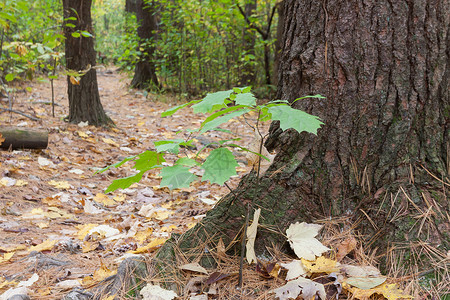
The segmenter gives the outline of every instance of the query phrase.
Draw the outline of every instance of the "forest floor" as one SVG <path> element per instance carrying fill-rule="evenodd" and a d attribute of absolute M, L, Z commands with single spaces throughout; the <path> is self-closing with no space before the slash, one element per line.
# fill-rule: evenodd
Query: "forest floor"
<path fill-rule="evenodd" d="M 16 92 L 10 95 L 14 109 L 39 118 L 38 122 L 14 113 L 4 112 L 0 114 L 0 125 L 19 127 L 23 129 L 43 129 L 49 131 L 48 149 L 42 150 L 0 151 L 0 292 L 13 287 L 20 281 L 33 280 L 30 296 L 40 299 L 58 299 L 67 290 L 79 285 L 90 286 L 114 273 L 126 252 L 153 252 L 172 233 L 182 233 L 196 224 L 213 205 L 219 199 L 227 193 L 228 189 L 215 184 L 195 183 L 189 188 L 170 191 L 166 188 L 160 188 L 157 173 L 148 173 L 142 181 L 125 190 L 118 190 L 105 196 L 104 191 L 113 180 L 134 174 L 129 166 L 113 168 L 102 174 L 93 174 L 99 169 L 146 150 L 154 149 L 153 141 L 174 138 L 179 130 L 189 128 L 198 128 L 202 119 L 200 115 L 195 115 L 188 109 L 181 110 L 171 118 L 161 118 L 159 114 L 177 103 L 168 96 L 152 94 L 145 95 L 140 91 L 128 89 L 129 81 L 126 76 L 109 69 L 98 72 L 99 91 L 104 109 L 116 124 L 116 128 L 109 129 L 65 123 L 63 119 L 68 115 L 67 84 L 63 76 L 54 82 L 55 100 L 55 118 L 52 114 L 50 83 L 26 83 L 32 88 L 31 92 Z M 243 145 L 248 145 L 254 137 L 252 130 L 244 122 L 237 121 L 226 124 L 226 128 L 242 139 Z M 252 169 L 246 165 L 245 154 L 236 152 L 238 162 L 237 175 L 228 183 L 231 188 L 236 186 L 241 176 Z M 193 143 L 200 149 L 209 142 L 231 136 L 226 133 L 215 133 Z M 139 250 L 152 241 L 156 242 L 155 248 Z M 8 107 L 8 100 L 3 98 L 2 107 Z"/>
<path fill-rule="evenodd" d="M 55 118 L 52 114 L 50 83 L 28 82 L 9 95 L 14 109 L 38 118 L 36 122 L 19 114 L 0 111 L 0 125 L 18 127 L 24 129 L 43 129 L 49 132 L 48 148 L 43 150 L 0 150 L 0 300 L 7 300 L 12 294 L 27 294 L 33 299 L 60 299 L 71 290 L 77 287 L 89 289 L 116 272 L 119 265 L 127 256 L 139 254 L 153 254 L 174 233 L 183 233 L 197 224 L 216 202 L 229 192 L 228 188 L 203 182 L 195 182 L 188 188 L 171 191 L 161 186 L 157 171 L 147 173 L 139 183 L 134 184 L 127 189 L 105 194 L 105 190 L 114 180 L 135 174 L 130 163 L 118 168 L 112 168 L 101 174 L 94 174 L 97 170 L 147 150 L 154 149 L 153 141 L 187 137 L 187 133 L 176 134 L 183 129 L 198 128 L 204 116 L 193 114 L 191 109 L 184 109 L 169 118 L 160 118 L 162 112 L 179 103 L 175 97 L 129 89 L 129 78 L 111 69 L 103 69 L 98 72 L 99 91 L 104 109 L 117 125 L 112 128 L 99 128 L 83 124 L 68 124 L 63 119 L 68 115 L 67 80 L 62 76 L 54 82 L 55 100 Z M 365 254 L 367 249 L 353 237 L 351 224 L 339 225 L 346 222 L 345 217 L 341 220 L 325 220 L 320 224 L 325 225 L 322 235 L 324 245 L 334 249 L 330 258 L 318 257 L 334 268 L 341 262 L 341 267 L 350 268 L 343 261 L 364 265 L 356 271 L 376 273 L 369 279 L 386 283 L 362 292 L 348 285 L 340 288 L 328 277 L 326 286 L 336 289 L 326 299 L 336 299 L 335 292 L 345 290 L 338 299 L 355 296 L 360 292 L 374 299 L 428 299 L 428 294 L 421 298 L 409 276 L 399 279 L 383 277 L 378 270 L 370 266 L 376 259 Z M 202 273 L 202 280 L 221 281 L 222 288 L 209 296 L 205 294 L 184 299 L 237 299 L 234 295 L 241 293 L 238 299 L 274 299 L 273 289 L 285 284 L 290 271 L 288 264 L 284 264 L 283 279 L 277 276 L 282 266 L 277 263 L 245 267 L 244 275 L 250 296 L 241 297 L 245 289 L 236 290 L 240 258 L 226 255 L 223 250 L 220 259 L 226 272 Z M 230 132 L 213 132 L 193 141 L 198 151 L 212 141 L 239 137 L 242 145 L 248 147 L 254 142 L 254 132 L 245 122 L 256 118 L 250 115 L 246 120 L 238 119 L 221 126 Z M 232 188 L 236 187 L 243 175 L 251 171 L 244 153 L 233 150 L 239 164 L 237 174 L 227 184 Z M 182 283 L 192 288 L 198 283 L 198 276 L 190 274 Z M 204 272 L 196 266 L 185 266 L 185 272 Z M 315 284 L 324 278 L 317 277 L 309 283 L 315 294 Z M 439 263 L 441 267 L 450 258 L 450 250 Z M 0 101 L 0 107 L 9 108 L 8 98 Z M 195 149 L 181 149 L 187 156 L 196 153 Z M 406 294 L 398 290 L 396 283 L 403 283 Z M 169 155 L 166 159 L 170 163 L 177 157 Z M 263 124 L 262 132 L 267 132 L 269 124 Z M 291 293 L 287 283 L 284 287 L 284 293 Z M 308 273 L 324 273 L 323 268 L 319 270 Z M 351 278 L 348 270 L 339 269 Z M 292 260 L 279 253 L 287 262 Z M 31 91 L 25 92 L 24 87 L 31 87 Z M 204 152 L 209 152 L 212 148 L 205 148 Z"/>

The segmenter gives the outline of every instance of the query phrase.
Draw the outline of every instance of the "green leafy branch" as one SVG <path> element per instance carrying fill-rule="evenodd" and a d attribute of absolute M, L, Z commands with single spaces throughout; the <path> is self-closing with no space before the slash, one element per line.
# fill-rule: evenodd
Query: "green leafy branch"
<path fill-rule="evenodd" d="M 258 155 L 259 160 L 263 159 L 270 160 L 265 156 L 260 154 L 263 140 L 261 136 L 261 145 L 258 152 L 233 143 L 238 139 L 216 141 L 219 147 L 211 151 L 205 160 L 201 160 L 199 155 L 207 146 L 199 150 L 194 158 L 184 157 L 178 158 L 172 166 L 163 166 L 164 158 L 164 153 L 168 153 L 178 155 L 181 147 L 187 148 L 192 147 L 193 138 L 212 130 L 220 130 L 219 126 L 229 121 L 252 111 L 257 113 L 257 128 L 260 121 L 279 120 L 282 131 L 291 128 L 299 132 L 304 131 L 315 134 L 323 123 L 318 118 L 303 111 L 292 108 L 288 101 L 282 100 L 272 101 L 258 106 L 255 97 L 248 87 L 211 93 L 201 100 L 195 100 L 172 108 L 162 113 L 162 117 L 168 117 L 174 114 L 179 110 L 190 106 L 196 114 L 201 113 L 209 114 L 196 130 L 191 130 L 188 140 L 180 139 L 163 140 L 154 142 L 156 151 L 147 151 L 138 155 L 129 157 L 120 162 L 104 168 L 96 172 L 103 172 L 112 167 L 119 167 L 128 162 L 134 162 L 134 168 L 137 172 L 136 174 L 125 178 L 116 179 L 105 191 L 110 192 L 120 188 L 127 188 L 131 185 L 140 181 L 144 173 L 153 169 L 160 169 L 161 182 L 160 186 L 167 187 L 171 190 L 179 188 L 189 187 L 192 182 L 199 180 L 222 185 L 236 174 L 236 168 L 238 164 L 234 155 L 228 148 L 233 148 L 237 147 L 244 151 Z M 191 171 L 198 167 L 204 171 L 201 177 L 196 175 Z M 325 98 L 319 95 L 298 98 L 293 102 L 306 98 Z"/>

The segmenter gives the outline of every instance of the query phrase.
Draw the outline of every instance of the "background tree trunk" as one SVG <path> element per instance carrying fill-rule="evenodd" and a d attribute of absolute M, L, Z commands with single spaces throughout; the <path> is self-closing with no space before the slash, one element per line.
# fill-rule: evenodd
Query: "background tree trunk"
<path fill-rule="evenodd" d="M 70 80 L 70 75 L 67 79 L 68 83 L 69 113 L 68 121 L 72 123 L 78 123 L 82 121 L 87 121 L 92 125 L 98 126 L 112 124 L 111 120 L 105 113 L 101 104 L 98 89 L 96 70 L 93 68 L 96 64 L 96 53 L 94 49 L 94 41 L 92 37 L 85 37 L 81 36 L 77 38 L 71 35 L 75 32 L 86 31 L 94 35 L 93 31 L 91 15 L 91 8 L 92 0 L 63 0 L 64 19 L 65 49 L 66 67 L 72 71 L 76 71 L 89 70 L 81 78 L 78 85 L 74 85 Z M 66 20 L 71 17 L 77 20 Z M 66 26 L 72 23 L 75 27 Z"/>
<path fill-rule="evenodd" d="M 425 244 L 413 242 L 424 241 L 445 253 L 450 246 L 450 233 L 448 191 L 449 183 L 449 50 L 449 3 L 445 0 L 386 1 L 382 0 L 360 1 L 329 0 L 325 2 L 313 1 L 285 0 L 283 7 L 284 22 L 279 67 L 278 98 L 292 100 L 304 95 L 323 94 L 327 99 L 311 98 L 295 102 L 298 108 L 319 116 L 325 124 L 316 136 L 289 130 L 283 132 L 273 123 L 267 146 L 271 149 L 278 147 L 278 155 L 264 177 L 258 180 L 253 173 L 246 176 L 235 191 L 224 198 L 217 207 L 210 211 L 198 226 L 167 243 L 157 256 L 168 266 L 175 259 L 174 248 L 194 256 L 192 249 L 204 243 L 206 248 L 213 248 L 220 236 L 226 245 L 234 239 L 243 225 L 247 203 L 253 208 L 262 208 L 260 229 L 256 241 L 257 250 L 261 253 L 272 243 L 288 247 L 284 236 L 273 231 L 283 233 L 290 224 L 297 221 L 314 222 L 325 217 L 338 216 L 349 217 L 364 240 L 364 248 L 377 247 L 380 261 L 387 263 L 389 259 L 397 259 L 393 252 L 397 242 L 408 246 Z M 424 218 L 425 211 L 431 211 L 422 227 L 417 220 Z M 203 264 L 212 263 L 204 255 Z M 406 266 L 400 271 L 413 273 Z"/>
<path fill-rule="evenodd" d="M 155 32 L 157 28 L 157 22 L 154 9 L 155 5 L 154 1 L 138 0 L 136 2 L 136 15 L 139 26 L 137 30 L 140 41 L 139 48 L 143 48 L 145 50 L 140 50 L 142 53 L 136 65 L 134 76 L 131 83 L 131 86 L 136 88 L 145 89 L 153 87 L 160 89 L 161 87 L 156 74 L 155 65 L 153 61 L 154 57 L 154 51 L 153 40 L 155 37 Z"/>
<path fill-rule="evenodd" d="M 240 83 L 243 86 L 254 86 L 255 82 L 255 68 L 254 64 L 255 58 L 255 41 L 256 43 L 255 30 L 251 26 L 247 24 L 243 31 L 244 55 L 249 55 L 250 59 L 245 63 L 241 74 Z M 250 0 L 245 3 L 244 12 L 247 18 L 251 19 L 252 15 L 256 13 L 257 4 L 256 0 Z"/>

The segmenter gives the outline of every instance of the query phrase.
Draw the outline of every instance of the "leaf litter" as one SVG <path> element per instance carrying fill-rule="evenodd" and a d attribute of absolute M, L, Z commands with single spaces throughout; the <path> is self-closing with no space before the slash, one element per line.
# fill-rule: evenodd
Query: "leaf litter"
<path fill-rule="evenodd" d="M 0 295 L 32 275 L 32 271 L 46 274 L 27 288 L 31 297 L 51 299 L 58 299 L 77 280 L 83 287 L 94 284 L 102 279 L 106 269 L 113 273 L 117 268 L 121 257 L 129 254 L 150 253 L 156 250 L 174 233 L 182 233 L 193 227 L 210 208 L 227 192 L 226 188 L 213 184 L 197 183 L 182 189 L 172 191 L 166 188 L 159 188 L 160 180 L 156 172 L 145 174 L 142 181 L 125 190 L 119 190 L 113 193 L 105 193 L 106 187 L 115 179 L 133 175 L 131 167 L 112 168 L 103 174 L 93 174 L 97 170 L 154 147 L 155 140 L 185 138 L 176 133 L 187 125 L 199 126 L 202 118 L 185 110 L 170 118 L 160 118 L 161 113 L 170 108 L 171 104 L 157 101 L 171 97 L 150 94 L 146 97 L 138 91 L 128 89 L 128 80 L 122 74 L 99 72 L 98 80 L 102 104 L 107 113 L 115 122 L 118 127 L 109 129 L 93 127 L 83 122 L 79 124 L 67 124 L 62 119 L 68 115 L 67 87 L 64 75 L 55 81 L 55 118 L 51 118 L 51 107 L 35 99 L 51 99 L 50 84 L 27 82 L 33 89 L 32 93 L 16 94 L 14 100 L 15 109 L 37 116 L 39 121 L 33 122 L 17 114 L 0 113 L 0 124 L 5 125 L 49 129 L 49 147 L 44 150 L 30 150 L 0 151 L 0 201 L 1 205 L 0 224 Z M 67 263 L 63 266 L 36 268 L 39 260 L 24 264 L 31 252 L 38 252 L 47 257 L 57 257 Z M 243 122 L 230 122 L 226 127 L 249 144 L 253 133 Z M 236 151 L 239 165 L 236 173 L 241 176 L 252 169 L 245 164 L 245 154 Z M 231 135 L 224 133 L 205 134 L 208 143 Z M 239 181 L 239 176 L 230 180 L 229 185 L 234 188 Z M 197 140 L 197 149 L 204 146 Z M 52 274 L 48 274 L 47 268 L 53 268 Z"/>
<path fill-rule="evenodd" d="M 193 227 L 227 190 L 221 186 L 197 183 L 178 190 L 159 187 L 160 179 L 157 173 L 144 174 L 142 182 L 112 193 L 104 193 L 112 180 L 135 175 L 129 166 L 108 169 L 104 174 L 93 174 L 99 169 L 154 147 L 154 140 L 186 138 L 175 134 L 189 124 L 199 127 L 203 119 L 186 111 L 184 115 L 179 113 L 171 118 L 161 118 L 160 113 L 170 108 L 169 104 L 157 101 L 161 96 L 149 94 L 146 98 L 140 92 L 127 89 L 127 81 L 121 74 L 99 73 L 98 79 L 103 107 L 118 127 L 110 129 L 96 128 L 85 123 L 67 124 L 61 120 L 68 114 L 65 78 L 55 80 L 57 118 L 50 118 L 52 108 L 35 101 L 36 97 L 50 99 L 51 92 L 48 86 L 41 83 L 31 83 L 34 92 L 15 97 L 15 108 L 30 112 L 41 119 L 32 126 L 50 130 L 48 150 L 0 151 L 0 200 L 1 206 L 0 227 L 3 232 L 0 236 L 0 299 L 19 293 L 25 293 L 36 299 L 59 299 L 73 287 L 89 288 L 116 272 L 121 261 L 130 256 L 153 253 L 174 233 L 181 233 Z M 185 262 L 177 267 L 184 272 L 185 290 L 180 299 L 226 299 L 238 296 L 244 299 L 331 299 L 346 298 L 365 299 L 376 296 L 388 299 L 412 299 L 375 268 L 367 264 L 367 258 L 358 248 L 357 238 L 350 232 L 338 241 L 334 238 L 324 245 L 316 238 L 323 225 L 300 223 L 292 224 L 285 235 L 297 257 L 288 257 L 275 247 L 271 249 L 272 259 L 268 261 L 257 257 L 252 248 L 257 231 L 258 219 L 256 215 L 249 231 L 248 260 L 253 264 L 245 264 L 243 271 L 245 282 L 243 289 L 236 289 L 239 266 L 237 257 L 226 254 L 226 246 L 219 242 L 215 251 L 210 251 L 218 263 L 217 269 L 207 270 L 197 263 Z M 255 133 L 242 122 L 232 120 L 225 126 L 242 139 L 244 144 L 258 146 L 259 142 L 251 143 Z M 143 299 L 174 299 L 178 295 L 151 282 L 141 292 Z M 232 188 L 237 185 L 241 176 L 251 170 L 255 163 L 246 164 L 246 154 L 235 151 L 238 160 L 237 175 L 228 183 Z M 23 116 L 0 114 L 0 124 L 25 125 L 29 123 Z M 195 140 L 199 149 L 227 133 L 207 134 L 207 140 Z M 222 178 L 214 178 L 215 182 L 222 183 Z M 114 299 L 113 294 L 102 299 Z"/>

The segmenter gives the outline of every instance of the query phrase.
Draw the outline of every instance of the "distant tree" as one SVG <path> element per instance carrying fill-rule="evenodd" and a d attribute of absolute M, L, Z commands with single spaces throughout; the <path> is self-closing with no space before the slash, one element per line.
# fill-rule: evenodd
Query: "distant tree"
<path fill-rule="evenodd" d="M 88 120 L 89 124 L 97 126 L 113 124 L 112 120 L 107 116 L 100 101 L 96 72 L 95 68 L 96 62 L 96 53 L 94 49 L 94 41 L 91 14 L 91 8 L 92 0 L 63 0 L 63 4 L 66 68 L 71 71 L 79 71 L 84 73 L 77 84 L 69 75 L 67 79 L 68 84 L 69 114 L 68 121 L 72 123 L 77 123 Z"/>
<path fill-rule="evenodd" d="M 137 32 L 139 37 L 139 50 L 141 54 L 135 67 L 135 72 L 131 84 L 132 87 L 144 89 L 155 87 L 160 90 L 161 86 L 156 75 L 156 70 L 154 62 L 154 51 L 153 40 L 155 37 L 155 32 L 157 28 L 157 22 L 155 14 L 155 4 L 153 1 L 143 0 L 138 0 L 134 1 L 129 1 L 129 9 L 135 9 L 138 26 Z"/>
<path fill-rule="evenodd" d="M 248 23 L 245 29 L 244 27 L 243 39 L 245 55 L 247 58 L 243 69 L 241 73 L 240 84 L 246 86 L 254 86 L 256 77 L 255 70 L 254 62 L 255 58 L 255 30 Z M 257 0 L 250 0 L 245 3 L 244 12 L 246 18 L 250 19 L 256 11 L 257 5 Z"/>

